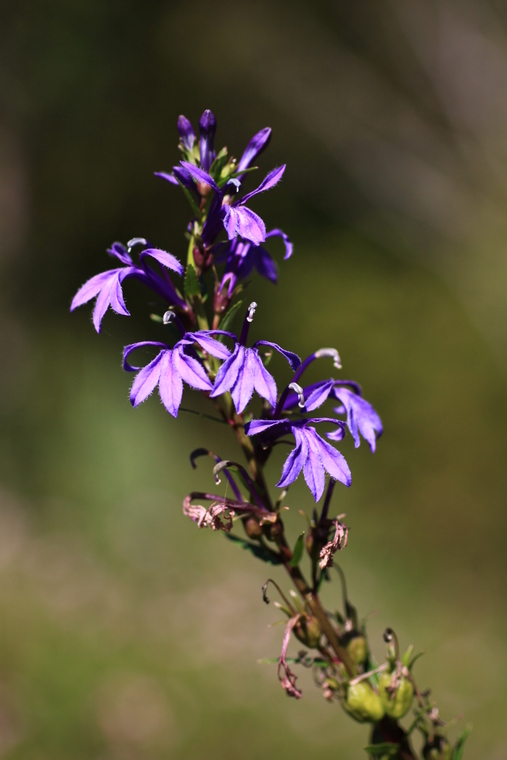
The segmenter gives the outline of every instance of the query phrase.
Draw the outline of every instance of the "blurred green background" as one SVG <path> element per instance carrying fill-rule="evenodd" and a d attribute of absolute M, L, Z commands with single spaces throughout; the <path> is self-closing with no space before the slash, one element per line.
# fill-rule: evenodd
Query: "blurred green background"
<path fill-rule="evenodd" d="M 113 241 L 141 235 L 183 259 L 188 211 L 180 193 L 151 175 L 175 163 L 179 112 L 197 122 L 203 108 L 213 108 L 218 120 L 217 142 L 239 156 L 252 133 L 270 124 L 273 143 L 260 160 L 261 172 L 287 161 L 284 183 L 254 204 L 269 226 L 282 226 L 296 244 L 293 259 L 281 265 L 278 289 L 256 280 L 250 291 L 260 305 L 253 332 L 305 355 L 320 345 L 339 348 L 346 376 L 356 378 L 383 418 L 386 431 L 375 453 L 345 445 L 354 487 L 339 491 L 335 509 L 346 512 L 351 538 L 342 559 L 351 597 L 363 615 L 379 610 L 369 623 L 373 650 L 382 656 L 381 631 L 390 624 L 403 642 L 427 651 L 415 670 L 422 688 L 430 685 L 445 720 L 463 714 L 453 733 L 473 722 L 467 759 L 507 758 L 506 682 L 507 306 L 507 5 L 491 0 L 325 2 L 321 0 L 240 1 L 23 0 L 0 5 L 0 339 L 3 361 L 0 377 L 0 757 L 24 760 L 110 760 L 232 758 L 359 758 L 368 732 L 325 701 L 303 672 L 303 701 L 288 700 L 277 682 L 275 667 L 256 663 L 280 652 L 282 628 L 267 629 L 279 616 L 260 599 L 267 569 L 212 532 L 199 532 L 180 512 L 187 491 L 212 485 L 206 463 L 192 473 L 187 452 L 203 444 L 230 456 L 235 450 L 216 425 L 183 414 L 174 422 L 154 397 L 134 412 L 127 401 L 130 378 L 120 371 L 122 345 L 155 335 L 141 292 L 128 285 L 125 294 L 136 320 L 107 315 L 101 337 L 93 333 L 88 306 L 70 316 L 70 299 L 82 281 L 110 266 L 104 250 Z M 312 498 L 298 482 L 291 502 L 308 510 Z M 339 605 L 338 585 L 325 591 L 328 607 Z M 289 519 L 292 536 L 303 527 L 296 509 Z M 281 465 L 278 458 L 269 470 L 274 480 Z"/>

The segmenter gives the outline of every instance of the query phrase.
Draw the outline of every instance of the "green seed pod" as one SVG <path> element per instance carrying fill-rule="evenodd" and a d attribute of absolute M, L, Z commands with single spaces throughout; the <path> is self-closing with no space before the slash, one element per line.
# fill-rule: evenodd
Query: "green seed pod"
<path fill-rule="evenodd" d="M 371 722 L 375 723 L 379 721 L 383 718 L 385 713 L 384 708 L 379 696 L 373 689 L 369 683 L 365 681 L 348 685 L 346 699 L 342 701 L 342 706 L 353 718 L 359 722 Z"/>
<path fill-rule="evenodd" d="M 434 736 L 432 739 L 427 741 L 423 748 L 423 756 L 425 760 L 451 760 L 452 756 L 452 748 L 444 736 Z"/>
<path fill-rule="evenodd" d="M 391 684 L 392 675 L 386 672 L 380 675 L 378 683 L 379 695 L 387 715 L 393 719 L 398 720 L 407 714 L 411 706 L 414 693 L 414 689 L 412 683 L 406 677 L 402 676 L 399 678 L 395 693 L 391 692 L 389 688 Z"/>
<path fill-rule="evenodd" d="M 366 662 L 368 655 L 368 648 L 366 640 L 362 634 L 356 633 L 351 636 L 348 642 L 345 646 L 348 653 L 353 662 L 356 666 L 364 664 Z"/>
<path fill-rule="evenodd" d="M 319 646 L 322 630 L 319 621 L 313 616 L 309 616 L 307 617 L 300 617 L 294 628 L 294 634 L 304 645 L 310 648 L 315 648 Z"/>

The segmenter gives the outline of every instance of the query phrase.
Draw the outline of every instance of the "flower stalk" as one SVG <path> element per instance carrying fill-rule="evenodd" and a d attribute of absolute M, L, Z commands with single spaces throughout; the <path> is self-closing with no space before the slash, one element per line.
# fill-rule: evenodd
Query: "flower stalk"
<path fill-rule="evenodd" d="M 387 652 L 385 662 L 378 666 L 371 654 L 365 624 L 359 624 L 357 612 L 347 597 L 341 568 L 345 613 L 326 611 L 319 596 L 322 584 L 328 582 L 336 553 L 347 547 L 348 530 L 340 515 L 332 516 L 332 499 L 338 484 L 351 487 L 351 470 L 338 445 L 349 434 L 357 448 L 364 438 L 373 453 L 384 428 L 376 411 L 364 397 L 358 382 L 334 376 L 342 369 L 336 348 L 319 348 L 302 361 L 298 355 L 267 339 L 255 339 L 255 302 L 245 305 L 240 298 L 248 278 L 256 273 L 276 284 L 279 270 L 270 251 L 273 239 L 284 245 L 284 262 L 292 256 L 293 246 L 286 233 L 277 228 L 268 231 L 262 218 L 249 205 L 256 196 L 277 186 L 284 174 L 285 166 L 272 169 L 252 191 L 244 191 L 257 158 L 270 142 L 271 130 L 264 127 L 251 138 L 239 160 L 214 147 L 217 127 L 214 114 L 206 109 L 199 120 L 198 136 L 185 116 L 178 117 L 181 160 L 170 172 L 156 172 L 157 177 L 183 190 L 193 215 L 187 227 L 186 268 L 174 255 L 138 236 L 126 245 L 114 243 L 108 251 L 120 266 L 94 276 L 77 291 L 71 310 L 94 299 L 93 322 L 98 333 L 108 308 L 120 316 L 130 316 L 123 294 L 123 282 L 135 279 L 163 301 L 162 315 L 155 315 L 153 336 L 124 348 L 123 368 L 135 375 L 129 397 L 134 408 L 140 405 L 157 389 L 164 408 L 175 418 L 181 412 L 184 389 L 202 393 L 216 409 L 213 421 L 221 421 L 230 427 L 245 463 L 220 459 L 207 445 L 192 452 L 191 463 L 204 454 L 212 459 L 216 486 L 220 486 L 222 472 L 235 498 L 209 491 L 191 491 L 184 501 L 183 512 L 200 527 L 223 533 L 263 562 L 283 567 L 293 588 L 287 596 L 274 580 L 284 604 L 276 604 L 288 616 L 278 666 L 279 681 L 288 696 L 302 698 L 287 654 L 290 641 L 296 639 L 306 647 L 296 661 L 311 667 L 326 702 L 338 701 L 347 715 L 370 726 L 370 744 L 365 748 L 371 758 L 417 760 L 409 740 L 416 729 L 424 738 L 423 758 L 427 760 L 435 748 L 451 760 L 462 760 L 466 730 L 451 748 L 435 704 L 418 687 L 413 674 L 413 646 L 402 654 L 395 632 L 386 632 Z M 297 508 L 287 491 L 302 473 L 314 503 L 306 529 L 291 547 L 286 535 L 281 510 Z M 265 465 L 280 442 L 291 446 L 276 485 L 282 496 L 274 499 L 265 475 Z M 309 385 L 303 384 L 306 367 L 331 358 L 334 375 Z M 268 365 L 267 348 L 276 366 L 282 357 L 293 371 L 292 381 L 280 389 Z M 414 718 L 407 729 L 399 722 L 414 708 Z M 236 316 L 243 317 L 239 333 L 231 331 Z M 140 366 L 130 364 L 133 353 L 142 358 Z M 325 406 L 322 416 L 314 415 Z"/>

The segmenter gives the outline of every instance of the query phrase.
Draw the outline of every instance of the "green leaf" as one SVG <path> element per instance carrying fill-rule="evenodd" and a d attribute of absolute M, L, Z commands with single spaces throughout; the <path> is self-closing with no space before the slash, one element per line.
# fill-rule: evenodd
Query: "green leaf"
<path fill-rule="evenodd" d="M 190 264 L 188 264 L 184 285 L 185 293 L 189 299 L 189 300 L 193 300 L 194 297 L 201 297 L 201 291 L 199 283 L 194 267 Z"/>
<path fill-rule="evenodd" d="M 389 743 L 380 743 L 378 744 L 368 745 L 364 747 L 364 750 L 375 757 L 395 757 L 398 753 L 401 745 Z"/>
<path fill-rule="evenodd" d="M 277 554 L 266 547 L 252 543 L 246 540 L 224 532 L 225 537 L 229 540 L 237 544 L 242 546 L 242 548 L 250 552 L 259 559 L 271 565 L 278 565 L 283 564 L 282 558 Z"/>
<path fill-rule="evenodd" d="M 466 740 L 472 729 L 472 725 L 468 725 L 461 734 L 458 738 L 453 750 L 452 756 L 452 760 L 462 760 L 463 756 L 464 748 L 464 744 Z"/>
<path fill-rule="evenodd" d="M 231 306 L 224 316 L 220 323 L 220 329 L 227 330 L 232 321 L 238 310 L 241 306 L 243 302 L 242 300 L 236 302 L 233 306 Z"/>
<path fill-rule="evenodd" d="M 190 192 L 180 181 L 178 178 L 176 178 L 186 197 L 191 207 L 197 218 L 201 218 L 202 214 L 201 210 L 200 210 Z"/>
<path fill-rule="evenodd" d="M 295 544 L 292 557 L 289 563 L 290 567 L 297 567 L 300 563 L 303 556 L 304 546 L 304 542 L 305 532 L 303 531 L 299 536 Z"/>

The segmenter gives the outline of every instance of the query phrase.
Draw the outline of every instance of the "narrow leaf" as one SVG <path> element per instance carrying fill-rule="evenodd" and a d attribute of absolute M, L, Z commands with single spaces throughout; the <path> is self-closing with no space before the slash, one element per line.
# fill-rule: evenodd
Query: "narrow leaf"
<path fill-rule="evenodd" d="M 393 756 L 397 755 L 400 748 L 400 745 L 386 742 L 372 745 L 368 745 L 364 747 L 364 750 L 375 757 L 379 757 L 384 755 Z"/>
<path fill-rule="evenodd" d="M 189 263 L 187 270 L 184 284 L 185 292 L 189 300 L 193 300 L 194 297 L 201 297 L 201 291 L 199 283 L 194 267 Z"/>
<path fill-rule="evenodd" d="M 462 760 L 463 756 L 464 748 L 464 744 L 466 740 L 472 729 L 472 725 L 468 725 L 464 730 L 459 737 L 453 750 L 452 760 Z"/>
<path fill-rule="evenodd" d="M 278 565 L 283 564 L 283 560 L 279 555 L 265 547 L 250 542 L 230 534 L 224 533 L 227 539 L 232 541 L 237 544 L 242 546 L 242 548 L 250 552 L 259 559 L 272 565 Z"/>
<path fill-rule="evenodd" d="M 300 563 L 303 556 L 304 546 L 304 542 L 305 532 L 303 531 L 299 536 L 295 544 L 292 557 L 289 563 L 290 567 L 297 567 Z"/>
<path fill-rule="evenodd" d="M 229 326 L 232 322 L 238 310 L 241 306 L 244 301 L 240 300 L 235 303 L 226 313 L 220 323 L 220 329 L 227 330 Z M 219 338 L 223 336 L 219 336 Z"/>

